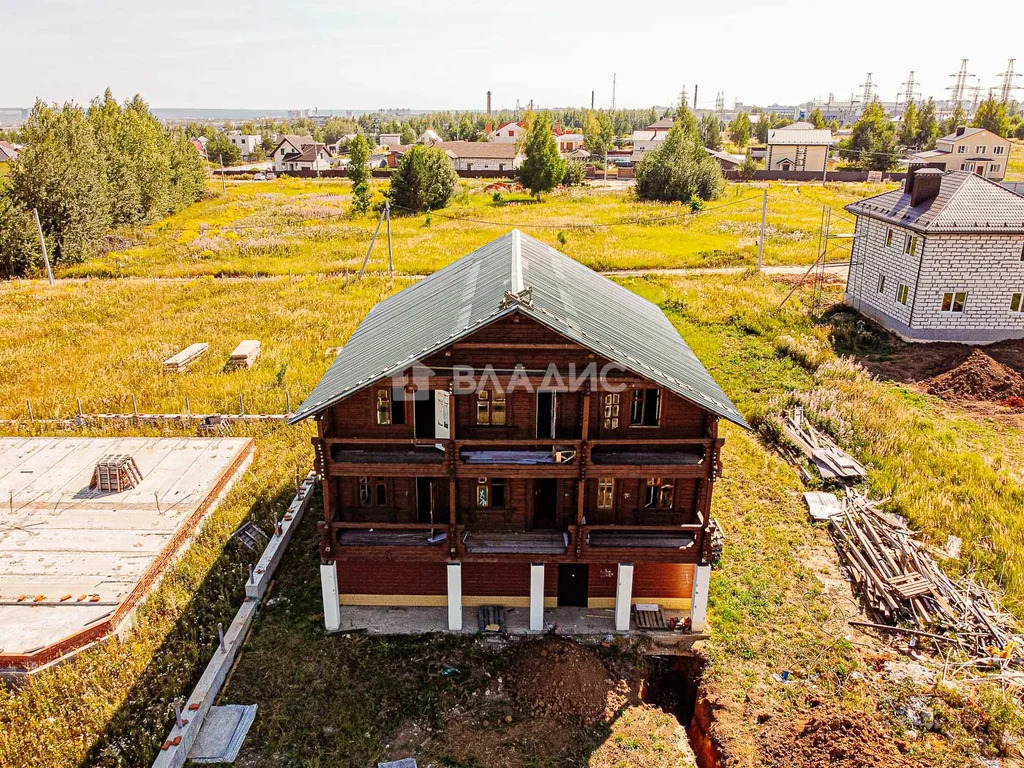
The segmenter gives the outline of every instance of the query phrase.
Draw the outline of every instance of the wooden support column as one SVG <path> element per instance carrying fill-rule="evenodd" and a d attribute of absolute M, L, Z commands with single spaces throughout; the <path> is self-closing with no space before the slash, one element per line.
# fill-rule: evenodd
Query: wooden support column
<path fill-rule="evenodd" d="M 580 449 L 577 459 L 579 468 L 578 483 L 577 516 L 576 525 L 582 527 L 585 513 L 586 465 L 589 458 L 589 450 L 588 441 L 590 414 L 591 394 L 589 388 L 585 391 L 583 399 Z"/>

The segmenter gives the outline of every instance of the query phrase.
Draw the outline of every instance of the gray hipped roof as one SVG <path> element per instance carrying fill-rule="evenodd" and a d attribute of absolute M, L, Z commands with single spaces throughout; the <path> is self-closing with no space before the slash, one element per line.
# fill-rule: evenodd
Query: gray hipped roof
<path fill-rule="evenodd" d="M 364 319 L 317 386 L 291 419 L 292 424 L 319 412 L 379 380 L 400 373 L 417 362 L 501 318 L 519 312 L 575 342 L 715 414 L 747 428 L 745 420 L 683 340 L 676 329 L 657 306 L 537 240 L 513 230 L 375 306 Z M 505 301 L 507 292 L 518 294 L 528 289 L 533 293 L 530 301 Z"/>

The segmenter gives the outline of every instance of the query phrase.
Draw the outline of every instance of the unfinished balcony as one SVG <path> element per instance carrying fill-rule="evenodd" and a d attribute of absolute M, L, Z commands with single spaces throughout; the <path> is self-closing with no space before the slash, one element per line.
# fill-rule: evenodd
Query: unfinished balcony
<path fill-rule="evenodd" d="M 439 558 L 445 555 L 449 529 L 447 524 L 423 523 L 357 522 L 331 522 L 330 527 L 334 545 L 339 548 L 353 548 L 363 551 L 367 549 L 400 547 L 406 549 L 424 552 L 433 551 Z"/>
<path fill-rule="evenodd" d="M 550 530 L 516 531 L 512 532 L 490 531 L 468 531 L 459 526 L 460 547 L 468 554 L 485 555 L 514 555 L 519 554 L 542 555 L 564 555 L 569 547 L 570 537 L 566 532 Z"/>
<path fill-rule="evenodd" d="M 513 439 L 497 441 L 491 440 L 456 440 L 455 445 L 459 460 L 456 467 L 456 477 L 473 477 L 483 475 L 500 475 L 504 477 L 528 477 L 569 478 L 578 476 L 582 444 L 579 440 Z"/>
<path fill-rule="evenodd" d="M 357 476 L 387 474 L 402 467 L 411 466 L 422 468 L 421 474 L 444 474 L 436 470 L 446 464 L 446 448 L 434 440 L 422 439 L 393 440 L 389 439 L 329 438 L 324 441 L 328 450 L 327 474 L 331 476 Z"/>
<path fill-rule="evenodd" d="M 620 439 L 595 441 L 587 445 L 587 465 L 606 477 L 646 475 L 653 476 L 663 475 L 677 477 L 702 477 L 708 474 L 707 460 L 713 451 L 714 441 L 706 439 Z"/>

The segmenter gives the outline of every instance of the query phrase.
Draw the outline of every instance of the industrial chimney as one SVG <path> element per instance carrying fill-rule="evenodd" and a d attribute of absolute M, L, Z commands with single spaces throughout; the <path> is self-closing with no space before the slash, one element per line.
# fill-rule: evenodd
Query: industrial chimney
<path fill-rule="evenodd" d="M 490 115 L 492 110 L 491 105 L 491 91 L 488 90 L 486 94 L 486 111 L 487 115 Z"/>

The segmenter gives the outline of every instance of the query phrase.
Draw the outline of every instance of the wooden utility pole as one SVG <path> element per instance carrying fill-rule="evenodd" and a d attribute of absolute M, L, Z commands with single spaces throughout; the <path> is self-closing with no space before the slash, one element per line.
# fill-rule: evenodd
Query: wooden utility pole
<path fill-rule="evenodd" d="M 766 217 L 768 198 L 768 192 L 766 188 L 763 193 L 762 211 L 758 246 L 757 269 L 758 272 L 762 271 L 766 224 Z"/>
<path fill-rule="evenodd" d="M 33 214 L 38 236 L 40 242 L 41 250 L 50 286 L 54 286 L 55 282 L 52 271 L 40 222 L 37 209 L 33 207 Z"/>
<path fill-rule="evenodd" d="M 220 164 L 222 187 L 222 195 L 226 197 L 226 187 L 224 170 L 223 157 L 222 152 L 220 155 Z"/>
<path fill-rule="evenodd" d="M 381 216 L 379 220 L 370 243 L 368 250 L 360 269 L 357 279 L 361 278 L 364 274 L 381 227 L 386 217 L 389 219 L 389 205 L 386 201 L 385 205 L 385 209 L 381 212 Z"/>

